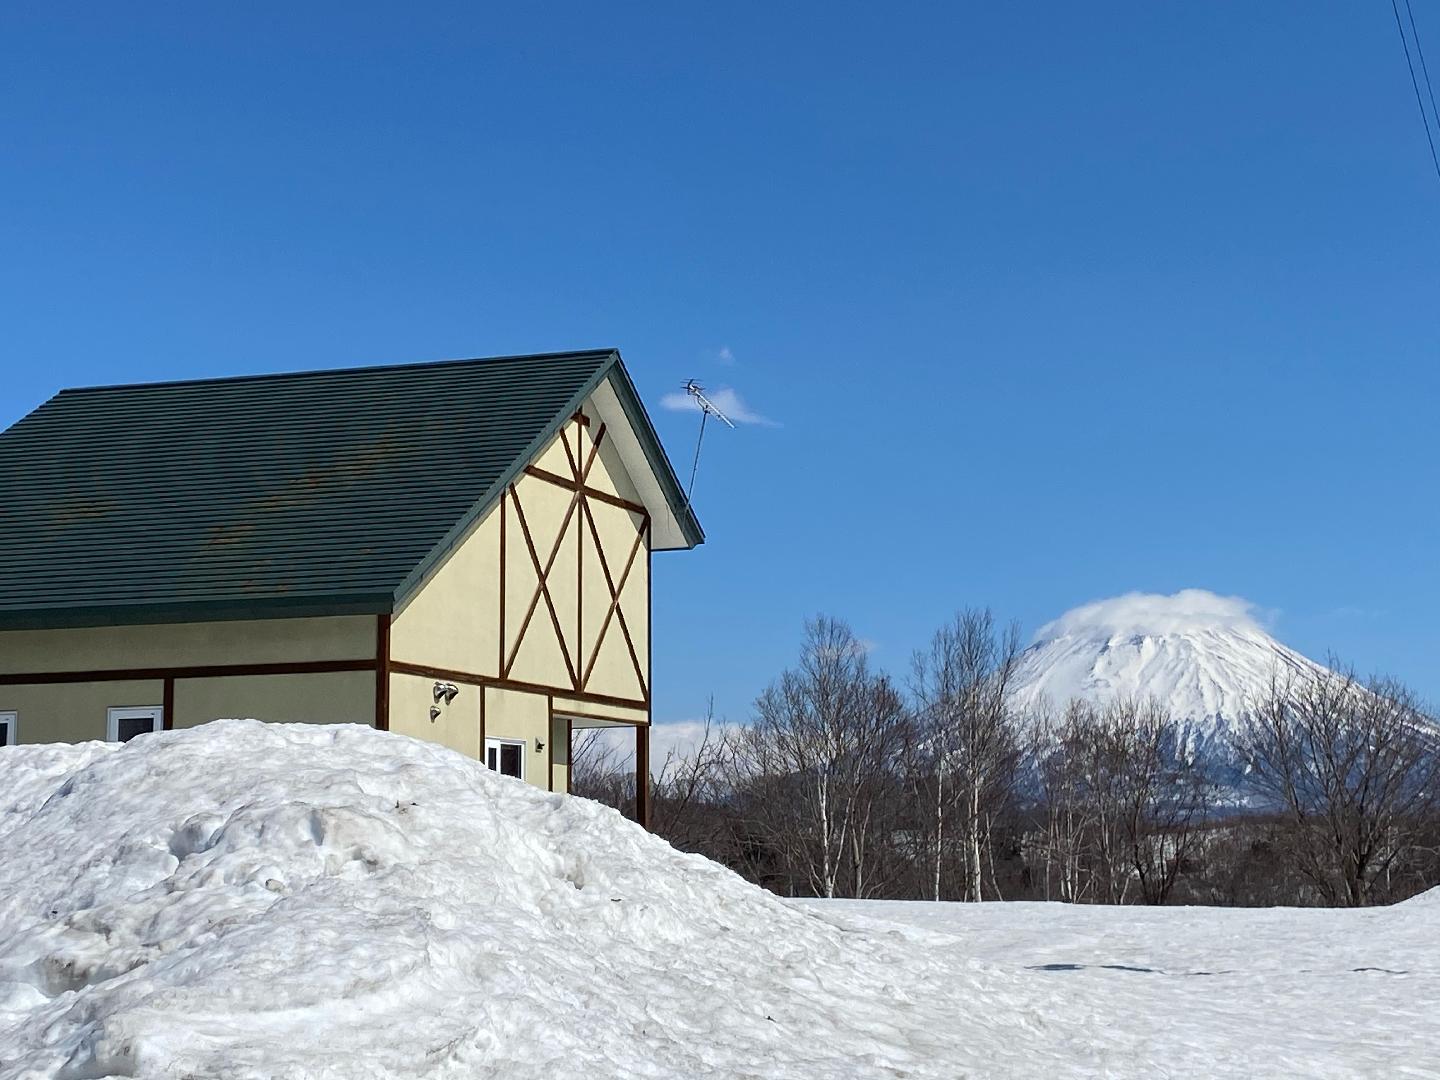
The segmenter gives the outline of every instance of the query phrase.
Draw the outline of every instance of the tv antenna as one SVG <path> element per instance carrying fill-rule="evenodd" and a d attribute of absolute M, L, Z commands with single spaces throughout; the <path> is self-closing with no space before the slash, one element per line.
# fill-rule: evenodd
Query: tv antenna
<path fill-rule="evenodd" d="M 690 501 L 697 472 L 704 432 L 707 421 L 712 415 L 732 429 L 736 426 L 716 405 L 705 396 L 703 387 L 691 378 L 683 386 L 684 390 L 696 403 L 702 414 L 702 418 L 696 445 L 691 474 L 686 494 L 687 506 Z"/>

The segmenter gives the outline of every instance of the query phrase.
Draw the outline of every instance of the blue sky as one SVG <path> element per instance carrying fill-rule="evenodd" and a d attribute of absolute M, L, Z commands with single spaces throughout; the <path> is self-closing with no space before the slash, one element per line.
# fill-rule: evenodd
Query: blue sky
<path fill-rule="evenodd" d="M 956 606 L 984 604 L 1032 629 L 1078 603 L 1123 592 L 1205 588 L 1252 599 L 1293 647 L 1393 672 L 1440 699 L 1436 404 L 1440 397 L 1440 198 L 1391 14 L 1382 3 L 1166 4 L 521 5 L 505 14 L 466 4 L 11 5 L 0 33 L 0 423 L 10 423 L 61 386 L 619 345 L 681 470 L 693 449 L 695 417 L 659 407 L 686 377 L 731 390 L 765 423 L 709 433 L 695 498 L 710 541 L 699 552 L 657 556 L 657 719 L 693 717 L 709 692 L 732 720 L 793 654 L 804 617 L 821 610 L 848 618 L 894 671 Z M 1416 12 L 1432 58 L 1440 59 L 1440 9 L 1421 3 Z"/>

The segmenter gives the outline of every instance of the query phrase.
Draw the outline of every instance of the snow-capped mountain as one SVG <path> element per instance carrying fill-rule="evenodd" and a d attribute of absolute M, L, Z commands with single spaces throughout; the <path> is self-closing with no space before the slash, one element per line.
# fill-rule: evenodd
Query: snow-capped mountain
<path fill-rule="evenodd" d="M 1100 702 L 1119 697 L 1153 698 L 1166 705 L 1183 730 L 1184 742 L 1195 751 L 1223 753 L 1236 722 L 1268 692 L 1272 678 L 1294 670 L 1320 670 L 1319 665 L 1276 640 L 1263 629 L 1248 601 L 1191 588 L 1172 595 L 1131 594 L 1078 607 L 1042 628 L 1023 656 L 1016 680 L 1015 704 L 1025 709 L 1047 699 L 1056 712 L 1076 696 Z"/>

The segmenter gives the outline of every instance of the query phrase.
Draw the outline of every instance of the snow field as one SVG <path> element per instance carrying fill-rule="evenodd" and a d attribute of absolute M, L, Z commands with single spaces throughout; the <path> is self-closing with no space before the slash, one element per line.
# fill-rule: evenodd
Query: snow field
<path fill-rule="evenodd" d="M 0 1079 L 105 1077 L 644 1077 L 1297 1076 L 1438 1076 L 1436 943 L 1440 903 L 1427 898 L 1387 911 L 1344 913 L 1067 908 L 1054 905 L 801 904 L 779 900 L 702 858 L 682 854 L 598 804 L 542 792 L 438 747 L 366 728 L 227 722 L 142 737 L 124 745 L 13 747 L 0 752 Z"/>

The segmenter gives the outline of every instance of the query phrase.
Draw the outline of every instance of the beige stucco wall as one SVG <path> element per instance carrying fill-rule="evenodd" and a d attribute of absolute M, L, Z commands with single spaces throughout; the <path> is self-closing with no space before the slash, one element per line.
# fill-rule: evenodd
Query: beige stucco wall
<path fill-rule="evenodd" d="M 434 679 L 401 673 L 391 673 L 389 718 L 391 731 L 441 744 L 475 759 L 481 758 L 480 732 L 482 699 L 481 689 L 473 684 L 457 684 L 460 692 L 451 703 L 435 702 L 433 692 Z M 440 709 L 440 714 L 432 721 L 429 714 L 432 704 Z"/>
<path fill-rule="evenodd" d="M 63 629 L 0 631 L 0 673 L 79 671 L 359 659 L 374 658 L 377 638 L 375 616 L 353 616 Z"/>
<path fill-rule="evenodd" d="M 551 765 L 551 791 L 564 792 L 568 790 L 569 759 L 570 751 L 569 739 L 570 733 L 566 719 L 561 716 L 552 716 L 550 746 L 553 751 L 550 755 Z"/>
<path fill-rule="evenodd" d="M 571 462 L 576 444 L 576 424 L 566 424 L 564 431 L 564 440 L 568 440 L 572 454 L 566 455 L 564 441 L 558 435 L 534 460 L 531 464 L 554 474 L 566 477 L 572 476 L 573 470 Z M 578 461 L 582 466 L 585 458 L 579 457 Z"/>
<path fill-rule="evenodd" d="M 648 680 L 649 647 L 648 636 L 648 589 L 649 555 L 643 543 L 635 556 L 628 577 L 624 569 L 643 524 L 640 516 L 626 509 L 595 501 L 590 508 L 608 565 L 609 579 L 594 544 L 587 546 L 584 571 L 583 636 L 586 643 L 585 663 L 589 665 L 597 639 L 601 643 L 585 688 L 588 692 L 637 701 L 646 697 L 640 674 Z M 623 627 L 618 614 L 605 621 L 611 605 L 610 581 L 619 587 L 624 576 L 620 609 L 624 616 Z M 635 650 L 633 659 L 623 631 L 628 629 Z"/>
<path fill-rule="evenodd" d="M 538 787 L 550 788 L 550 759 L 553 747 L 549 740 L 551 731 L 549 702 L 547 696 L 487 686 L 484 692 L 485 734 L 486 738 L 504 738 L 524 740 L 524 772 L 526 781 Z M 545 751 L 537 753 L 534 746 L 537 739 L 547 742 Z"/>
<path fill-rule="evenodd" d="M 590 474 L 589 485 L 639 505 L 643 500 L 621 461 L 615 441 L 611 438 L 602 442 L 597 464 Z M 586 437 L 598 427 L 597 421 L 586 430 Z M 587 443 L 586 454 L 590 450 Z"/>
<path fill-rule="evenodd" d="M 539 579 L 520 524 L 521 512 L 542 565 L 548 560 L 570 504 L 573 493 L 528 475 L 516 484 L 520 510 L 511 503 L 507 520 L 506 621 L 506 651 L 515 655 L 509 678 L 559 688 L 572 686 L 566 651 L 577 666 L 578 632 L 577 616 L 578 580 L 577 560 L 584 521 L 579 512 L 571 514 L 549 578 L 550 593 L 561 632 L 559 636 L 545 599 L 531 609 Z M 514 647 L 523 628 L 524 636 L 517 652 Z M 527 626 L 526 612 L 532 612 Z"/>
<path fill-rule="evenodd" d="M 395 659 L 494 677 L 499 670 L 499 508 L 494 508 L 452 553 L 392 621 L 390 641 L 391 657 Z"/>
<path fill-rule="evenodd" d="M 373 724 L 376 677 L 371 671 L 268 675 L 253 675 L 195 679 L 175 679 L 173 727 L 189 727 L 222 718 L 252 718 L 275 722 L 350 723 Z"/>
<path fill-rule="evenodd" d="M 398 661 L 552 688 L 559 693 L 574 693 L 574 676 L 586 677 L 585 692 L 638 702 L 622 719 L 647 721 L 643 706 L 649 663 L 648 550 L 642 543 L 622 590 L 622 608 L 634 645 L 635 660 L 614 616 L 595 651 L 611 600 L 605 571 L 618 584 L 643 524 L 644 515 L 594 498 L 586 500 L 595 530 L 581 511 L 570 512 L 573 492 L 534 476 L 524 474 L 515 484 L 516 497 L 496 506 L 455 550 L 392 621 L 390 654 Z M 593 426 L 568 424 L 564 434 L 569 451 L 558 436 L 534 461 L 538 468 L 568 479 L 590 459 Z M 639 497 L 610 440 L 602 440 L 586 484 L 630 501 Z M 533 607 L 539 578 L 534 562 L 549 563 L 554 552 L 547 597 Z M 596 549 L 597 534 L 605 557 Z M 536 553 L 532 558 L 526 530 Z"/>
<path fill-rule="evenodd" d="M 163 703 L 163 683 L 159 680 L 7 686 L 0 682 L 0 712 L 17 712 L 19 742 L 23 744 L 53 742 L 76 742 L 106 739 L 106 709 L 114 707 L 159 706 Z"/>
<path fill-rule="evenodd" d="M 557 714 L 575 716 L 577 728 L 586 726 L 585 722 L 592 719 L 609 720 L 630 724 L 648 724 L 648 715 L 643 709 L 623 707 L 609 704 L 590 701 L 581 701 L 558 694 L 554 698 L 554 708 Z"/>

